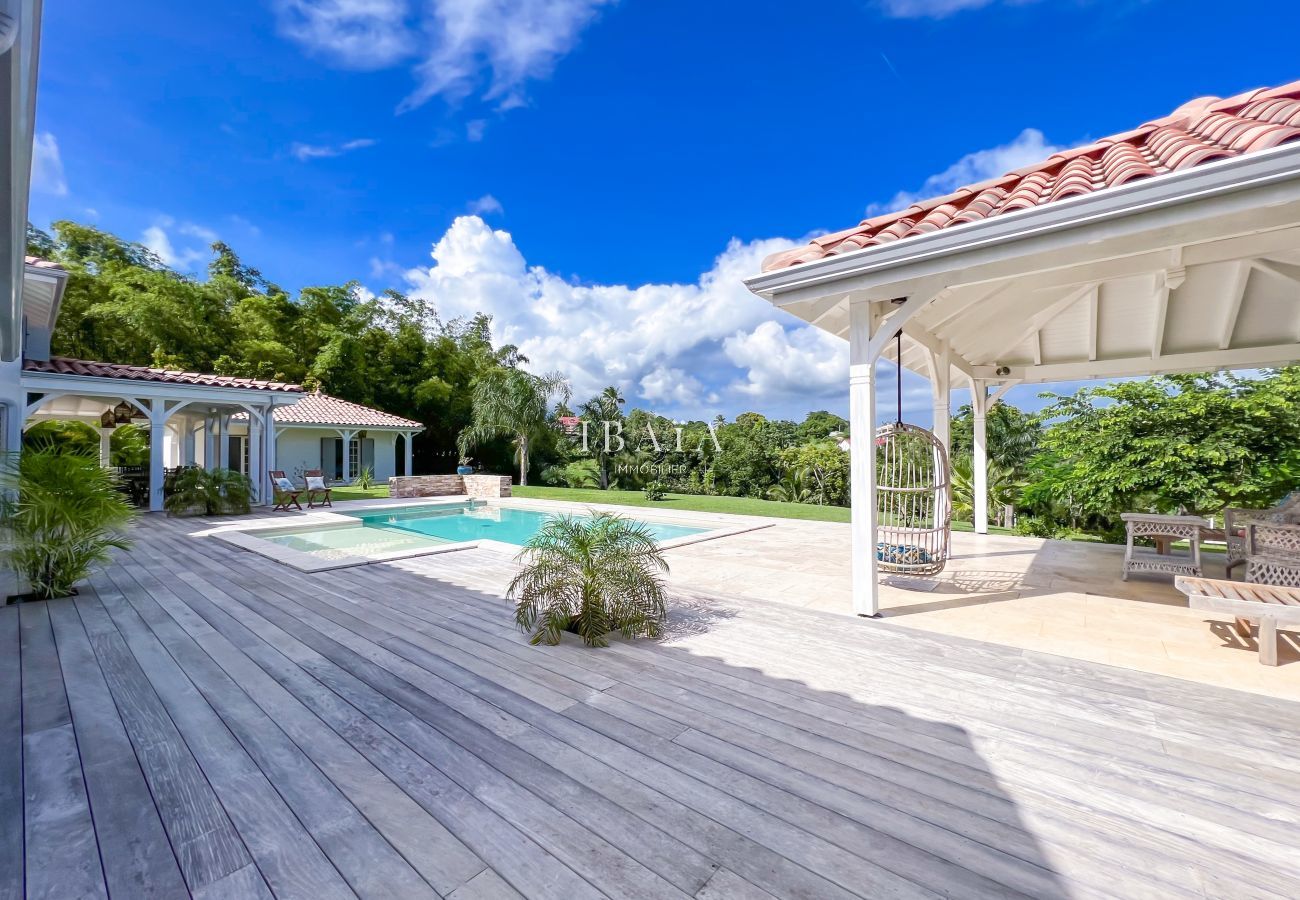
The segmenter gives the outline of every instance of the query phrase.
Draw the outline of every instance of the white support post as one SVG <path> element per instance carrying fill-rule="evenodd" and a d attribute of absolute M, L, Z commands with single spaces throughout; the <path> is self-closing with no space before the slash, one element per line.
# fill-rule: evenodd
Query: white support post
<path fill-rule="evenodd" d="M 150 444 L 149 507 L 150 511 L 159 511 L 163 510 L 164 492 L 163 488 L 164 472 L 164 445 L 166 429 L 166 416 L 163 401 L 155 400 L 151 402 L 150 425 Z"/>
<path fill-rule="evenodd" d="M 230 414 L 220 412 L 217 416 L 216 445 L 215 459 L 219 468 L 229 468 L 231 464 L 229 447 L 230 425 Z"/>
<path fill-rule="evenodd" d="M 263 427 L 261 414 L 255 414 L 250 408 L 248 432 L 246 439 L 248 451 L 248 470 L 247 474 L 253 490 L 255 504 L 262 505 L 264 496 L 268 496 L 264 490 L 266 479 L 265 471 L 262 466 L 262 452 L 263 444 L 262 437 Z"/>
<path fill-rule="evenodd" d="M 104 428 L 99 428 L 100 442 L 99 449 L 100 465 L 105 468 L 109 467 L 111 460 L 111 438 L 115 430 L 114 428 Z"/>
<path fill-rule="evenodd" d="M 981 379 L 972 379 L 973 438 L 973 486 L 974 524 L 975 534 L 988 535 L 988 465 L 986 420 L 988 404 L 987 382 Z"/>
<path fill-rule="evenodd" d="M 212 414 L 204 417 L 204 442 L 203 446 L 204 452 L 203 458 L 204 462 L 204 468 L 210 471 L 215 470 L 216 466 L 215 461 L 215 438 L 214 434 L 215 424 L 215 418 Z"/>
<path fill-rule="evenodd" d="M 193 419 L 186 416 L 181 425 L 180 465 L 184 466 L 193 466 L 195 462 L 196 445 L 195 432 L 196 425 Z"/>
<path fill-rule="evenodd" d="M 263 431 L 264 454 L 263 495 L 269 501 L 274 495 L 271 484 L 270 472 L 278 468 L 277 457 L 277 447 L 278 433 L 274 426 L 274 405 L 267 410 L 267 423 Z"/>
<path fill-rule="evenodd" d="M 413 459 L 413 450 L 412 446 L 414 434 L 407 431 L 404 435 L 404 455 L 405 459 L 404 474 L 410 476 L 414 474 L 412 469 Z"/>
<path fill-rule="evenodd" d="M 874 323 L 870 304 L 866 301 L 850 301 L 850 405 L 852 601 L 854 612 L 860 616 L 875 616 L 879 609 L 876 534 L 877 529 L 876 452 L 875 442 L 876 416 L 874 382 L 875 359 L 871 357 L 871 342 Z"/>
<path fill-rule="evenodd" d="M 945 453 L 951 456 L 951 356 L 948 341 L 942 341 L 938 352 L 933 355 L 934 368 L 932 385 L 933 405 L 933 432 L 945 449 Z"/>

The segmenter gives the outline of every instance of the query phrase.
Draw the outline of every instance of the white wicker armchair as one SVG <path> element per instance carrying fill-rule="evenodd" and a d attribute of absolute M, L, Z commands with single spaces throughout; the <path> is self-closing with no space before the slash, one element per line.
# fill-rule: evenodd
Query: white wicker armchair
<path fill-rule="evenodd" d="M 1230 578 L 1233 568 L 1246 562 L 1249 556 L 1261 553 L 1272 555 L 1280 551 L 1283 556 L 1300 555 L 1300 491 L 1295 491 L 1283 498 L 1275 507 L 1266 510 L 1226 509 L 1224 513 L 1224 529 L 1227 548 L 1226 568 Z M 1264 526 L 1262 531 L 1256 526 Z"/>

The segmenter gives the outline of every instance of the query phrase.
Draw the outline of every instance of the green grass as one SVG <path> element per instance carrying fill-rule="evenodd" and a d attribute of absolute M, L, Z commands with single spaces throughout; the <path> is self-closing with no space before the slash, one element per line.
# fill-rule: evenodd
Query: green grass
<path fill-rule="evenodd" d="M 377 485 L 368 489 L 364 489 L 354 486 L 338 486 L 332 487 L 331 495 L 334 500 L 361 500 L 389 498 L 389 490 L 387 485 Z"/>

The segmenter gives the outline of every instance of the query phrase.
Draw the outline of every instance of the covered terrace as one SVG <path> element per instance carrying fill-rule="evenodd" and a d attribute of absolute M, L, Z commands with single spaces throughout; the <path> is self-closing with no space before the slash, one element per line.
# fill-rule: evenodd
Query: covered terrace
<path fill-rule="evenodd" d="M 1299 82 L 1224 99 L 1203 97 L 1137 129 L 1064 152 L 1006 175 L 860 224 L 766 259 L 763 273 L 746 281 L 750 289 L 787 313 L 850 341 L 850 417 L 853 434 L 869 434 L 877 425 L 875 364 L 903 332 L 902 365 L 930 379 L 933 389 L 935 431 L 947 445 L 952 389 L 969 387 L 974 414 L 975 528 L 980 535 L 988 531 L 985 415 L 1014 385 L 1223 369 L 1252 369 L 1300 361 L 1300 86 Z M 876 551 L 876 449 L 872 441 L 852 442 L 852 598 L 858 615 L 876 615 L 880 607 Z"/>

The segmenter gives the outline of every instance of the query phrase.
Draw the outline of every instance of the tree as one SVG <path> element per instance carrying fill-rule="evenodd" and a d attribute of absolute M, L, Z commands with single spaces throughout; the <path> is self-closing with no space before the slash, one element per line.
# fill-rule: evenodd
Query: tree
<path fill-rule="evenodd" d="M 475 382 L 472 393 L 472 418 L 469 426 L 460 433 L 458 444 L 461 454 L 466 456 L 472 448 L 498 437 L 505 436 L 512 438 L 520 469 L 520 486 L 526 486 L 529 463 L 529 446 L 551 427 L 547 411 L 554 396 L 568 397 L 568 382 L 558 373 L 536 376 L 521 369 L 502 367 L 488 370 Z"/>
<path fill-rule="evenodd" d="M 1043 429 L 1041 415 L 1025 412 L 1014 406 L 999 401 L 986 414 L 986 434 L 989 461 L 1023 475 L 1029 462 L 1038 451 Z M 952 456 L 973 453 L 974 414 L 971 405 L 963 405 L 952 421 Z"/>
<path fill-rule="evenodd" d="M 987 502 L 996 523 L 1004 527 L 1010 526 L 1022 487 L 1012 470 L 990 461 L 987 471 Z M 973 458 L 968 454 L 954 456 L 951 465 L 953 512 L 955 517 L 973 522 L 975 491 Z"/>
<path fill-rule="evenodd" d="M 794 470 L 805 473 L 809 488 L 809 501 L 822 505 L 848 505 L 849 489 L 850 457 L 834 440 L 824 439 L 787 449 L 778 454 L 780 461 L 787 471 Z"/>
<path fill-rule="evenodd" d="M 615 424 L 622 426 L 624 419 L 622 410 L 625 400 L 618 388 L 614 386 L 608 386 L 599 394 L 582 404 L 580 408 L 581 415 L 586 421 L 589 429 L 594 429 L 595 433 L 589 435 L 589 448 L 597 460 L 599 475 L 600 488 L 605 491 L 609 486 L 609 459 L 616 450 L 606 445 L 606 429 Z M 611 429 L 611 434 L 616 433 L 617 429 Z"/>
<path fill-rule="evenodd" d="M 1041 442 L 1055 464 L 1041 473 L 1052 478 L 1050 487 L 1036 487 L 1037 495 L 1050 495 L 1113 527 L 1124 510 L 1151 510 L 1170 513 L 1185 510 L 1198 514 L 1217 514 L 1227 506 L 1267 507 L 1300 482 L 1300 367 L 1268 371 L 1257 377 L 1223 374 L 1174 375 L 1086 388 L 1071 396 L 1055 396 L 1043 415 L 1052 422 Z"/>
<path fill-rule="evenodd" d="M 800 443 L 810 443 L 827 439 L 834 433 L 847 434 L 849 430 L 848 420 L 823 410 L 810 412 L 802 423 L 796 428 L 796 437 Z"/>

